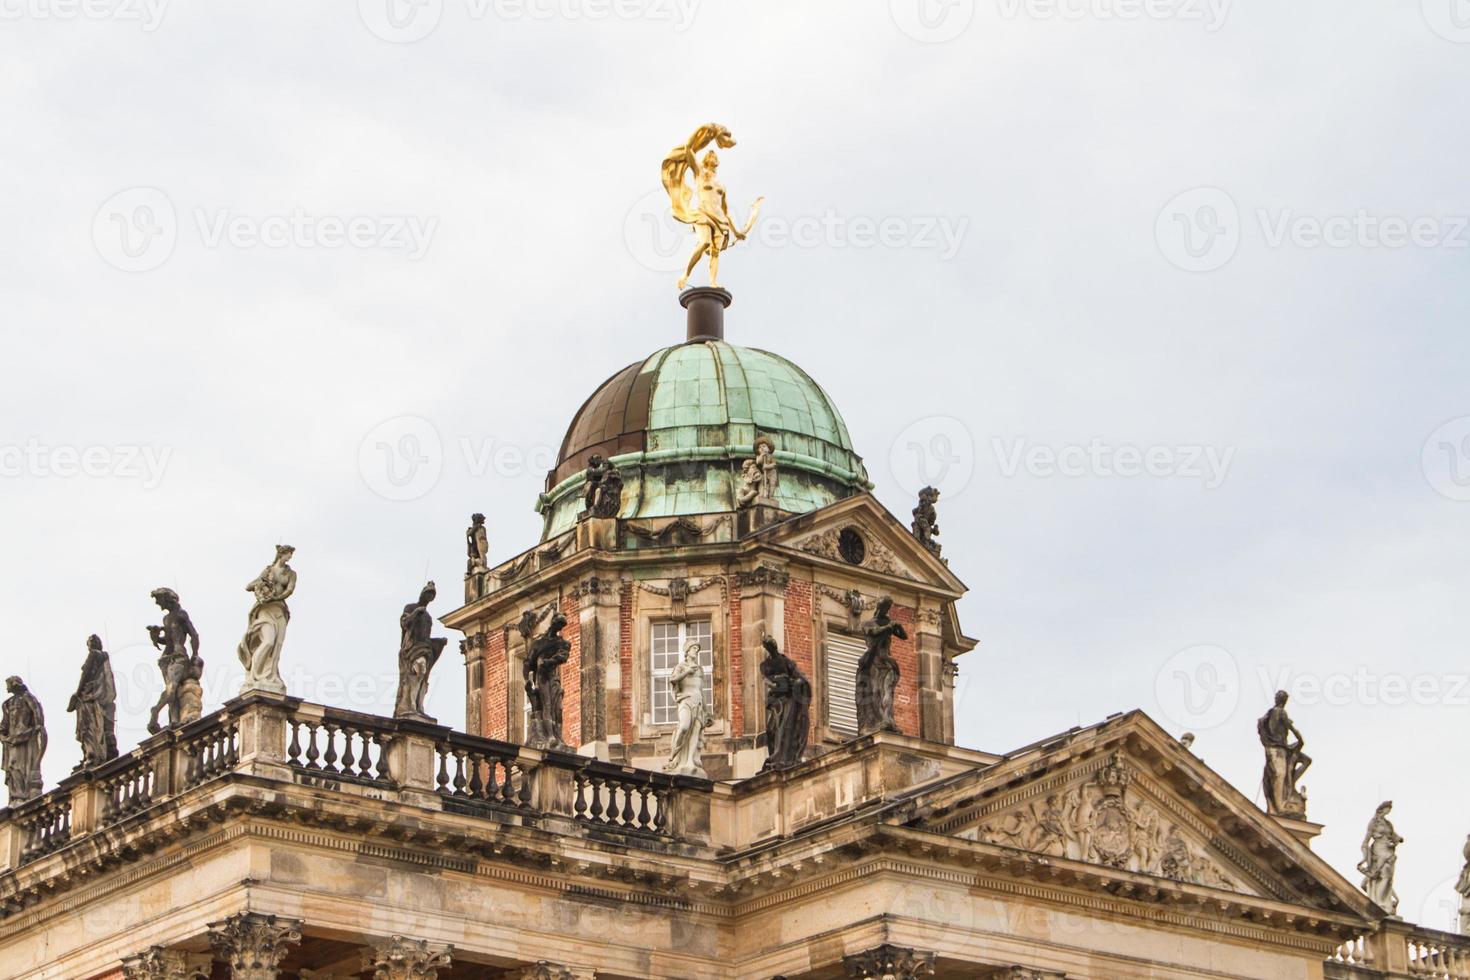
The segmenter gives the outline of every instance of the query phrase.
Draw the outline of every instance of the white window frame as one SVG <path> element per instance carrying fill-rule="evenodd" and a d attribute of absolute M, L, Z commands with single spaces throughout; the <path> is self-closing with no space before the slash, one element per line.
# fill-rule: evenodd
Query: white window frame
<path fill-rule="evenodd" d="M 650 624 L 649 665 L 649 715 L 652 725 L 660 727 L 671 727 L 677 723 L 677 708 L 668 687 L 668 678 L 683 656 L 690 641 L 700 643 L 705 703 L 713 708 L 714 678 L 713 621 L 707 618 L 682 621 L 655 621 Z"/>

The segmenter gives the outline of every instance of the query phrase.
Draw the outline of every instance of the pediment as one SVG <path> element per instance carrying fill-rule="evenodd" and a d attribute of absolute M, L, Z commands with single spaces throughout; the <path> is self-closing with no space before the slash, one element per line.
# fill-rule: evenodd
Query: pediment
<path fill-rule="evenodd" d="M 810 513 L 798 516 L 763 529 L 757 534 L 765 543 L 789 548 L 805 556 L 846 568 L 852 568 L 925 585 L 956 597 L 965 593 L 966 587 L 950 570 L 948 564 L 921 545 L 901 522 L 869 494 L 862 494 Z"/>
<path fill-rule="evenodd" d="M 1161 888 L 1174 883 L 1336 913 L 1372 914 L 1368 899 L 1274 818 L 1267 815 L 1139 711 L 1087 728 L 1074 730 L 1010 754 L 995 764 L 921 793 L 913 800 L 903 824 L 932 833 L 1027 853 L 1028 859 L 1093 866 L 1102 874 L 1142 875 L 1157 879 Z"/>

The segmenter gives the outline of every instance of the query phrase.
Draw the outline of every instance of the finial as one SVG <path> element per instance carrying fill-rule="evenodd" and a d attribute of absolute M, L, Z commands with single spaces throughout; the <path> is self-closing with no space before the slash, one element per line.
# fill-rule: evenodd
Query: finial
<path fill-rule="evenodd" d="M 702 258 L 708 256 L 710 287 L 718 290 L 718 271 L 720 254 L 745 238 L 754 226 L 763 197 L 755 200 L 743 229 L 738 226 L 730 213 L 724 188 L 717 178 L 719 156 L 712 149 L 701 159 L 697 154 L 712 143 L 722 149 L 735 147 L 735 140 L 728 128 L 714 123 L 706 123 L 696 129 L 684 143 L 673 148 L 661 163 L 662 184 L 670 197 L 673 218 L 694 228 L 697 243 L 684 274 L 678 281 L 678 289 L 684 290 L 692 273 Z M 695 176 L 694 188 L 685 181 L 691 173 Z"/>

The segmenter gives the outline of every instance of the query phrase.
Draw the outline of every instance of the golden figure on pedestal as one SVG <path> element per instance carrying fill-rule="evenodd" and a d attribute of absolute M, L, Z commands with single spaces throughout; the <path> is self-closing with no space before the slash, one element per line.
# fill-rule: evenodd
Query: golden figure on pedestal
<path fill-rule="evenodd" d="M 712 142 L 722 149 L 733 147 L 736 142 L 727 128 L 711 122 L 698 127 L 685 142 L 671 151 L 661 164 L 662 182 L 670 197 L 673 216 L 679 221 L 694 226 L 697 243 L 684 274 L 678 281 L 678 288 L 684 289 L 694 269 L 702 258 L 709 255 L 710 287 L 718 287 L 719 254 L 745 238 L 754 226 L 763 197 L 756 198 L 744 228 L 737 226 L 729 211 L 725 189 L 716 178 L 720 159 L 713 148 L 700 159 L 697 154 Z M 691 173 L 695 175 L 694 188 L 686 182 L 686 176 Z M 697 204 L 692 200 L 696 189 L 698 194 Z"/>

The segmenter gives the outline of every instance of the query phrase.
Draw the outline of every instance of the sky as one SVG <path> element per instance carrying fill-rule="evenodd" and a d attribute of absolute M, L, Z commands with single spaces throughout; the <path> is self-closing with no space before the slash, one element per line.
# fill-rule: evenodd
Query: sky
<path fill-rule="evenodd" d="M 885 505 L 906 519 L 919 485 L 938 485 L 944 554 L 971 590 L 959 612 L 980 646 L 961 661 L 958 741 L 995 752 L 1140 707 L 1258 803 L 1261 756 L 1254 725 L 1280 687 L 1307 742 L 1309 817 L 1327 825 L 1315 849 L 1354 883 L 1362 832 L 1380 800 L 1395 800 L 1402 916 L 1448 928 L 1470 813 L 1457 759 L 1470 734 L 1466 538 L 1470 525 L 1470 224 L 1464 96 L 1470 77 L 1470 7 L 1462 0 L 431 0 L 215 3 L 156 0 L 0 0 L 0 226 L 0 542 L 0 671 L 24 675 L 50 714 L 49 786 L 78 760 L 66 711 L 90 632 L 103 636 L 119 677 L 122 744 L 135 745 L 160 683 L 144 627 L 159 620 L 149 590 L 174 587 L 203 635 L 207 711 L 236 692 L 249 583 L 283 542 L 295 545 L 299 582 L 282 663 L 293 694 L 358 710 L 392 711 L 398 612 L 433 577 L 441 615 L 457 603 L 468 514 L 485 512 L 496 562 L 536 542 L 535 497 L 572 413 L 605 376 L 684 336 L 674 279 L 688 239 L 664 217 L 657 163 L 701 122 L 718 121 L 737 136 L 720 170 L 739 218 L 764 194 L 758 229 L 723 261 L 729 340 L 780 352 L 810 371 L 839 405 Z M 462 727 L 463 677 L 451 645 L 429 698 L 434 715 Z"/>

